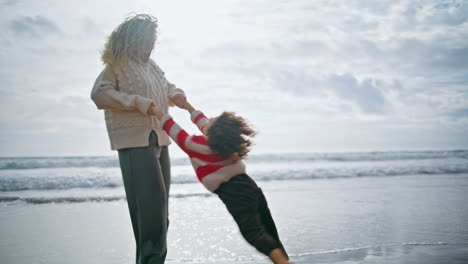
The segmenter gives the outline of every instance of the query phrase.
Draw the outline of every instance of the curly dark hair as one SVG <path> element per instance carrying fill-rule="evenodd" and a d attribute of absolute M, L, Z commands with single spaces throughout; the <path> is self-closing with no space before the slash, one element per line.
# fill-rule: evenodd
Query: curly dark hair
<path fill-rule="evenodd" d="M 252 129 L 244 118 L 237 116 L 232 112 L 223 112 L 209 128 L 207 132 L 208 140 L 208 144 L 215 154 L 221 157 L 230 157 L 235 154 L 241 159 L 245 158 L 250 150 L 252 143 L 247 137 L 253 137 L 257 133 Z"/>

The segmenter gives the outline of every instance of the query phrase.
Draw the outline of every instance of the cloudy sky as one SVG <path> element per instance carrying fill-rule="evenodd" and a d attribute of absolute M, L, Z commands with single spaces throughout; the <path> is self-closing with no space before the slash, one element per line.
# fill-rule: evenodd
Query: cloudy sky
<path fill-rule="evenodd" d="M 0 156 L 115 155 L 110 149 L 102 112 L 97 110 L 89 97 L 92 84 L 102 68 L 99 55 L 106 37 L 131 12 L 154 14 L 159 19 L 159 34 L 153 58 L 166 73 L 167 78 L 185 91 L 190 101 L 209 115 L 215 115 L 224 110 L 236 111 L 246 117 L 259 132 L 253 153 L 391 150 L 468 149 L 468 1 L 361 1 L 357 0 L 335 1 L 231 1 L 150 0 L 118 1 L 35 1 L 9 0 L 0 2 L 0 107 Z M 190 132 L 196 131 L 187 120 L 187 115 L 179 109 L 172 109 L 171 114 Z M 171 150 L 174 157 L 182 154 L 174 145 Z"/>

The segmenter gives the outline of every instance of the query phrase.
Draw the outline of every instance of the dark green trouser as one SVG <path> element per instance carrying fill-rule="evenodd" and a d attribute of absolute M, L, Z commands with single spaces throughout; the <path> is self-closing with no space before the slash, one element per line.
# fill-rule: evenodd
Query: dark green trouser
<path fill-rule="evenodd" d="M 169 224 L 168 213 L 168 199 L 170 184 L 170 162 L 167 146 L 159 147 L 156 133 L 152 131 L 149 137 L 150 146 L 123 149 L 119 150 L 119 158 L 130 215 L 136 243 L 136 264 L 164 264 L 167 252 L 167 246 L 166 242 L 167 230 Z"/>

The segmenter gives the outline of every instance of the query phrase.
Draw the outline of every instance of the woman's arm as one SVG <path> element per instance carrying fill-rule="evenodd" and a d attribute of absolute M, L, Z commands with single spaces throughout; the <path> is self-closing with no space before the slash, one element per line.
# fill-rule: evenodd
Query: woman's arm
<path fill-rule="evenodd" d="M 168 94 L 169 102 L 179 107 L 183 107 L 181 106 L 186 102 L 186 98 L 185 94 L 182 89 L 176 88 L 176 86 L 171 83 L 167 82 L 167 80 L 166 80 L 168 87 Z"/>
<path fill-rule="evenodd" d="M 139 95 L 130 95 L 116 90 L 117 82 L 116 78 L 110 67 L 106 65 L 106 67 L 96 80 L 91 93 L 91 98 L 94 102 L 98 109 L 114 109 L 131 111 L 133 110 L 137 110 L 143 114 L 147 115 L 151 105 L 154 104 L 152 100 Z"/>

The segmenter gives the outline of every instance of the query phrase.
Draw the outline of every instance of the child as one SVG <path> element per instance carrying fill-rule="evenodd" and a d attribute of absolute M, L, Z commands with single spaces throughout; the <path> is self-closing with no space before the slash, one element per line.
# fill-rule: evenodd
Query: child
<path fill-rule="evenodd" d="M 199 180 L 209 191 L 216 193 L 223 202 L 238 225 L 244 238 L 259 251 L 266 255 L 276 264 L 287 264 L 289 259 L 279 238 L 277 230 L 266 201 L 262 191 L 256 184 L 245 172 L 245 166 L 242 160 L 246 157 L 251 143 L 245 136 L 254 136 L 255 132 L 250 128 L 244 119 L 229 112 L 225 112 L 215 118 L 207 119 L 202 112 L 195 109 L 187 102 L 184 107 L 191 115 L 191 119 L 198 127 L 203 134 L 202 136 L 190 135 L 175 122 L 169 114 L 165 114 L 157 107 L 153 107 L 149 113 L 158 117 L 161 121 L 163 128 L 189 157 Z"/>

